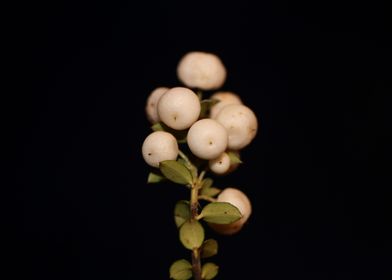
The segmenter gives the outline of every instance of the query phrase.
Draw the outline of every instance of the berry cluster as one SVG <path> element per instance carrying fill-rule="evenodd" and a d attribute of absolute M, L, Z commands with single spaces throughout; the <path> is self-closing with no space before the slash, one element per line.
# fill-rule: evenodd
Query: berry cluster
<path fill-rule="evenodd" d="M 239 96 L 231 92 L 220 91 L 212 94 L 209 99 L 202 99 L 201 90 L 216 90 L 222 86 L 226 78 L 226 70 L 222 62 L 216 55 L 202 52 L 190 52 L 183 57 L 178 64 L 177 73 L 179 79 L 186 87 L 160 87 L 151 92 L 146 105 L 146 113 L 154 131 L 145 140 L 142 147 L 143 157 L 147 164 L 157 169 L 149 174 L 149 183 L 155 183 L 166 179 L 188 186 L 191 190 L 191 197 L 189 201 L 180 201 L 175 208 L 175 221 L 179 229 L 180 239 L 184 246 L 192 251 L 192 264 L 185 260 L 180 260 L 174 263 L 169 271 L 172 279 L 190 279 L 193 274 L 194 279 L 212 279 L 218 273 L 218 267 L 212 263 L 207 263 L 201 267 L 200 259 L 206 251 L 211 251 L 211 245 L 217 252 L 217 242 L 212 239 L 204 240 L 204 231 L 199 220 L 204 220 L 217 232 L 223 234 L 233 234 L 239 231 L 248 219 L 251 213 L 251 205 L 249 200 L 243 192 L 235 188 L 228 188 L 221 190 L 213 186 L 212 178 L 205 178 L 205 174 L 209 171 L 218 175 L 224 175 L 234 171 L 241 162 L 240 157 L 240 150 L 249 145 L 256 135 L 258 127 L 257 119 L 253 111 L 243 104 Z M 199 214 L 200 205 L 199 200 L 205 200 L 209 202 Z M 191 89 L 198 89 L 197 94 Z"/>

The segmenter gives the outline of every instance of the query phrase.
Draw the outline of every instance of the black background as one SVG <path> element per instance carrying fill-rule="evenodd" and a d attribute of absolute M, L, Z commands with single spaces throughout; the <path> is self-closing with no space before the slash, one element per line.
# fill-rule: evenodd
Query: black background
<path fill-rule="evenodd" d="M 219 256 L 214 259 L 221 267 L 219 279 L 390 279 L 392 234 L 390 229 L 391 177 L 389 153 L 391 149 L 388 137 L 391 96 L 390 78 L 391 74 L 388 11 L 385 4 L 362 5 L 324 4 L 272 1 L 225 3 L 196 1 L 128 2 L 98 1 L 84 2 L 54 1 L 54 3 L 31 3 L 18 15 L 23 61 L 19 69 L 25 74 L 23 83 L 28 89 L 17 95 L 18 109 L 14 116 L 17 148 L 15 156 L 16 201 L 12 217 L 16 240 L 8 257 L 15 266 L 11 276 L 30 279 L 167 279 L 170 262 L 189 254 L 180 245 L 172 218 L 173 205 L 179 199 L 187 197 L 187 191 L 179 185 L 145 185 L 149 169 L 142 159 L 140 147 L 150 128 L 144 113 L 145 99 L 156 86 L 179 86 L 175 71 L 178 60 L 188 51 L 201 50 L 219 54 L 228 69 L 228 78 L 223 89 L 235 91 L 259 116 L 260 130 L 255 140 L 242 154 L 245 163 L 237 172 L 216 181 L 219 186 L 238 186 L 248 194 L 253 203 L 254 211 L 249 223 L 240 234 L 232 237 L 217 237 L 208 230 L 208 235 L 218 238 L 221 246 Z"/>

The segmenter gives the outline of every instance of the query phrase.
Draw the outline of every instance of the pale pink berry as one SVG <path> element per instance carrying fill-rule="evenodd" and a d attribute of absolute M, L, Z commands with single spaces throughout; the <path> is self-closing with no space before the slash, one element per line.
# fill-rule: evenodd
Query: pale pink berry
<path fill-rule="evenodd" d="M 163 123 L 172 128 L 176 130 L 183 130 L 189 128 L 199 117 L 201 109 L 200 101 L 197 95 L 191 90 L 187 88 L 181 87 L 176 87 L 170 89 L 163 94 L 158 103 L 158 113 L 159 117 Z"/>
<path fill-rule="evenodd" d="M 179 150 L 176 138 L 171 134 L 167 132 L 161 131 L 157 131 L 150 134 L 145 140 L 142 147 L 142 153 L 143 157 L 147 164 L 153 167 L 159 167 L 159 162 L 166 160 L 176 160 L 177 156 L 178 156 Z"/>
<path fill-rule="evenodd" d="M 226 77 L 226 70 L 223 64 L 219 58 L 215 55 L 210 53 L 200 52 L 190 52 L 183 57 L 180 61 L 177 68 L 177 74 L 179 79 L 187 86 L 191 88 L 198 88 L 204 90 L 209 90 L 216 89 L 222 86 L 225 81 Z"/>

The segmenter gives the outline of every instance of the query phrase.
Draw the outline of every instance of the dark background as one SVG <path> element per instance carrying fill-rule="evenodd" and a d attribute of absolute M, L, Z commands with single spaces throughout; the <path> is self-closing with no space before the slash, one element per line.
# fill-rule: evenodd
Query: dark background
<path fill-rule="evenodd" d="M 217 180 L 218 186 L 240 186 L 252 199 L 254 211 L 249 223 L 240 234 L 229 238 L 218 237 L 221 246 L 219 256 L 214 259 L 221 267 L 219 279 L 391 279 L 391 232 L 390 228 L 391 178 L 390 157 L 391 145 L 386 133 L 392 128 L 386 117 L 391 117 L 390 56 L 391 51 L 388 12 L 385 4 L 360 5 L 324 4 L 272 1 L 225 3 L 193 1 L 132 2 L 95 1 L 87 2 L 52 1 L 56 3 L 32 3 L 24 6 L 15 21 L 20 30 L 23 82 L 27 90 L 17 95 L 18 109 L 14 115 L 16 143 L 15 165 L 16 199 L 13 210 L 14 240 L 7 258 L 14 266 L 11 277 L 25 279 L 167 279 L 170 262 L 189 254 L 180 245 L 172 218 L 173 203 L 189 194 L 180 185 L 145 185 L 149 169 L 141 158 L 141 145 L 150 129 L 144 113 L 145 98 L 156 86 L 179 86 L 175 71 L 179 58 L 188 51 L 201 50 L 219 54 L 228 69 L 228 79 L 223 89 L 236 91 L 259 117 L 260 131 L 256 139 L 243 153 L 244 165 L 230 176 Z"/>

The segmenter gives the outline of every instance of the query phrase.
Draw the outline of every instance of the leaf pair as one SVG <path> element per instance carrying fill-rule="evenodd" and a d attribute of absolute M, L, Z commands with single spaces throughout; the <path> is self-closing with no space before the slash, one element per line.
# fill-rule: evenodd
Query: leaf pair
<path fill-rule="evenodd" d="M 198 220 L 192 220 L 189 203 L 188 201 L 181 200 L 176 205 L 174 211 L 174 216 L 175 222 L 179 230 L 179 237 L 181 242 L 185 248 L 192 250 L 196 248 L 200 248 L 204 240 L 204 229 Z M 239 210 L 232 204 L 225 202 L 213 202 L 206 205 L 197 219 L 202 219 L 207 222 L 219 224 L 229 224 L 239 220 L 242 216 Z"/>
<path fill-rule="evenodd" d="M 176 280 L 187 280 L 191 278 L 192 276 L 192 266 L 188 261 L 184 259 L 179 259 L 181 260 L 176 261 L 171 265 L 170 270 L 170 278 Z M 218 273 L 218 271 L 219 267 L 215 264 L 210 262 L 205 264 L 204 264 L 202 268 L 202 278 L 206 280 L 209 280 L 215 278 Z"/>
<path fill-rule="evenodd" d="M 238 208 L 231 204 L 227 202 L 213 202 L 206 205 L 202 210 L 201 214 L 199 215 L 198 219 L 203 219 L 204 221 L 219 224 L 229 224 L 239 220 L 242 216 Z M 174 214 L 175 222 L 178 228 L 182 226 L 186 221 L 190 220 L 191 216 L 189 202 L 184 200 L 180 200 L 176 205 L 174 210 Z"/>

